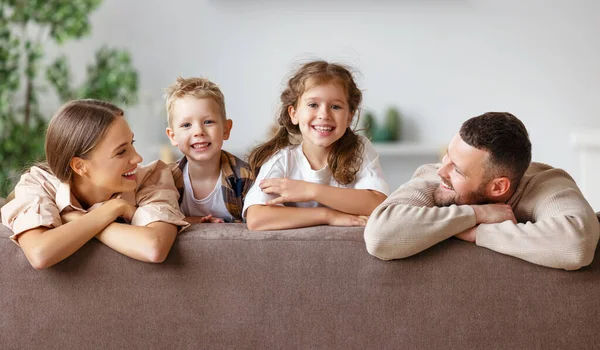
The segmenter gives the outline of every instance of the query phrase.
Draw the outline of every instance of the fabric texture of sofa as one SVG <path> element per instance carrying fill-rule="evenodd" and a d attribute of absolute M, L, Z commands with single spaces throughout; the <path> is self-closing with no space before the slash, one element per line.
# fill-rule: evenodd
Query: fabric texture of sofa
<path fill-rule="evenodd" d="M 72 256 L 47 270 L 37 271 L 30 266 L 20 248 L 9 240 L 10 231 L 0 224 L 0 250 L 4 263 L 0 273 L 0 343 L 3 349 L 32 349 L 142 348 L 163 349 L 231 348 L 372 348 L 392 349 L 415 348 L 488 348 L 492 349 L 535 348 L 591 349 L 600 347 L 600 263 L 596 260 L 591 266 L 571 272 L 541 267 L 452 238 L 408 259 L 385 262 L 370 256 L 365 249 L 362 228 L 340 228 L 323 226 L 303 229 L 268 232 L 251 232 L 242 224 L 197 224 L 180 234 L 167 260 L 161 264 L 142 263 L 119 254 L 94 239 Z"/>

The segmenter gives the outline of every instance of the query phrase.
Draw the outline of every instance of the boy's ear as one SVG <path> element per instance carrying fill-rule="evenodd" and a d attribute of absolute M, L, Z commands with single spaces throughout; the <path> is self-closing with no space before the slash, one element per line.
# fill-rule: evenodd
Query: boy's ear
<path fill-rule="evenodd" d="M 233 121 L 230 119 L 226 119 L 224 125 L 224 129 L 223 140 L 228 140 L 230 136 L 231 128 L 232 130 Z"/>
<path fill-rule="evenodd" d="M 80 176 L 84 177 L 87 173 L 87 168 L 85 160 L 79 157 L 73 157 L 70 162 L 69 164 L 71 168 L 74 172 Z"/>
<path fill-rule="evenodd" d="M 288 109 L 288 113 L 290 116 L 291 120 L 294 125 L 298 125 L 298 120 L 296 117 L 296 111 L 294 107 L 295 106 L 289 106 Z"/>
<path fill-rule="evenodd" d="M 178 147 L 178 142 L 174 139 L 174 135 L 175 137 L 173 130 L 169 127 L 166 128 L 166 133 L 172 145 L 176 147 L 177 145 Z"/>

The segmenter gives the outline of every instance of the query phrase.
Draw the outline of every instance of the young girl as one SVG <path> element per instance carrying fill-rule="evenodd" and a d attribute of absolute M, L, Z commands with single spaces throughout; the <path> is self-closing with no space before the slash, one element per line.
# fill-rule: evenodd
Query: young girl
<path fill-rule="evenodd" d="M 362 98 L 361 92 L 357 87 L 349 70 L 343 66 L 322 61 L 306 63 L 293 75 L 281 96 L 282 104 L 278 119 L 279 130 L 271 140 L 253 150 L 249 157 L 250 165 L 257 177 L 255 184 L 247 194 L 243 212 L 250 230 L 277 230 L 325 224 L 340 226 L 364 226 L 368 215 L 386 198 L 389 190 L 378 160 L 378 155 L 369 141 L 357 135 L 351 128 L 353 118 L 359 108 Z M 302 144 L 294 144 L 293 137 L 301 137 Z"/>
<path fill-rule="evenodd" d="M 37 269 L 49 267 L 68 257 L 94 237 L 115 250 L 132 258 L 148 262 L 162 262 L 166 257 L 175 239 L 178 229 L 187 225 L 178 209 L 178 193 L 169 168 L 161 161 L 142 167 L 137 165 L 143 160 L 133 147 L 133 134 L 123 116 L 123 111 L 109 103 L 95 100 L 77 100 L 68 103 L 59 109 L 50 122 L 47 132 L 45 146 L 47 164 L 33 167 L 22 176 L 14 191 L 14 198 L 1 208 L 2 223 L 13 231 L 11 239 L 21 247 L 32 266 Z M 117 218 L 130 224 L 116 223 Z"/>

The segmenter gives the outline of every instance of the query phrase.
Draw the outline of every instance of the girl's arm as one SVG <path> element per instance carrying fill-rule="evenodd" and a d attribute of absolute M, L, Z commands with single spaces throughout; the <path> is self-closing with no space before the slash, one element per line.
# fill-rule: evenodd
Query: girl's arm
<path fill-rule="evenodd" d="M 247 210 L 246 218 L 248 229 L 256 231 L 289 229 L 320 225 L 345 226 L 366 226 L 366 218 L 351 215 L 327 208 L 322 207 L 312 208 L 290 207 L 262 205 L 252 205 Z"/>
<path fill-rule="evenodd" d="M 375 190 L 358 189 L 340 188 L 298 180 L 294 180 L 283 178 L 272 178 L 261 181 L 259 186 L 264 193 L 277 194 L 281 197 L 270 200 L 267 204 L 274 205 L 289 202 L 300 202 L 315 201 L 330 208 L 353 215 L 362 215 L 369 216 L 375 208 L 388 197 L 384 194 Z"/>
<path fill-rule="evenodd" d="M 31 265 L 37 269 L 43 269 L 51 266 L 61 261 L 71 255 L 87 242 L 109 225 L 118 217 L 127 215 L 125 203 L 122 199 L 112 199 L 93 211 L 82 215 L 76 222 L 70 222 L 55 228 L 38 227 L 24 232 L 17 236 L 17 240 Z"/>

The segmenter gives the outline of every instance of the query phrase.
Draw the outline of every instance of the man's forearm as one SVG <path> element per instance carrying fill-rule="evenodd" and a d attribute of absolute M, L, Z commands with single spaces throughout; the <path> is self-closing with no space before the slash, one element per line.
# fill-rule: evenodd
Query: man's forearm
<path fill-rule="evenodd" d="M 476 225 L 474 210 L 469 206 L 431 207 L 392 203 L 386 201 L 374 210 L 365 229 L 365 241 L 368 252 L 378 258 L 386 260 L 404 258 L 418 253 L 442 241 Z"/>

